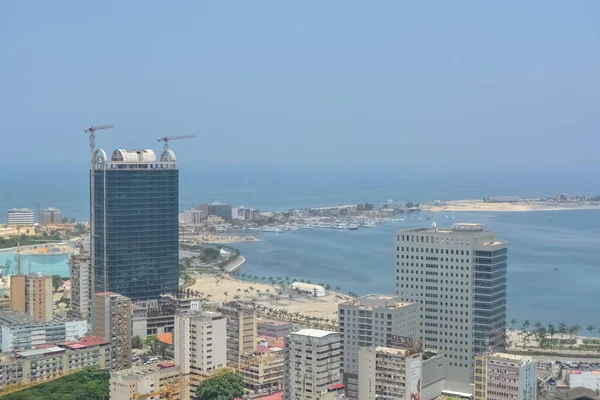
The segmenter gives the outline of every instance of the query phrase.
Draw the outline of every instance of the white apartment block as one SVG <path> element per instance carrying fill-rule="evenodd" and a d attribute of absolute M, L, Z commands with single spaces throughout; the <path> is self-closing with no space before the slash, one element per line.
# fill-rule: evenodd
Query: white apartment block
<path fill-rule="evenodd" d="M 492 354 L 482 354 L 477 356 L 475 362 L 475 400 L 535 400 L 537 397 L 537 362 L 528 356 L 515 355 L 500 353 L 494 353 Z"/>
<path fill-rule="evenodd" d="M 284 389 L 283 400 L 320 400 L 325 396 L 329 387 L 340 382 L 340 338 L 339 333 L 312 329 L 303 329 L 289 335 L 285 338 L 284 361 Z"/>
<path fill-rule="evenodd" d="M 462 383 L 472 383 L 475 356 L 488 348 L 498 352 L 504 349 L 506 325 L 507 257 L 507 246 L 505 241 L 497 240 L 494 233 L 483 229 L 483 225 L 460 223 L 446 229 L 430 228 L 398 231 L 396 241 L 396 292 L 402 301 L 420 303 L 421 319 L 421 336 L 425 347 L 445 354 L 449 365 L 447 380 Z"/>
<path fill-rule="evenodd" d="M 21 225 L 34 225 L 34 214 L 32 210 L 25 208 L 18 209 L 14 208 L 7 211 L 7 224 L 16 226 Z"/>
<path fill-rule="evenodd" d="M 127 400 L 136 399 L 156 400 L 168 398 L 174 400 L 187 400 L 186 385 L 184 377 L 182 376 L 180 368 L 172 362 L 166 362 L 158 364 L 153 364 L 136 367 L 110 373 L 110 400 Z"/>
<path fill-rule="evenodd" d="M 175 315 L 174 344 L 174 355 L 176 365 L 180 367 L 183 374 L 198 373 L 205 373 L 224 368 L 226 364 L 226 320 L 219 312 L 199 312 L 189 311 L 191 313 Z"/>
<path fill-rule="evenodd" d="M 379 347 L 361 347 L 358 352 L 359 362 L 359 372 L 358 376 L 359 388 L 359 394 L 358 399 L 372 399 L 381 398 L 386 399 L 409 400 L 420 397 L 421 385 L 421 351 L 412 351 L 408 348 L 403 349 L 377 346 Z"/>

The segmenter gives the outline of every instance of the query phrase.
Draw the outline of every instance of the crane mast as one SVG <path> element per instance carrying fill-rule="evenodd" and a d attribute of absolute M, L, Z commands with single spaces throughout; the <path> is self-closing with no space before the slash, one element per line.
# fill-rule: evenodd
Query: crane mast
<path fill-rule="evenodd" d="M 194 135 L 184 135 L 180 136 L 165 136 L 157 139 L 157 141 L 162 142 L 160 141 L 164 142 L 164 151 L 167 151 L 169 148 L 168 144 L 170 140 L 175 140 L 193 138 L 196 136 Z"/>

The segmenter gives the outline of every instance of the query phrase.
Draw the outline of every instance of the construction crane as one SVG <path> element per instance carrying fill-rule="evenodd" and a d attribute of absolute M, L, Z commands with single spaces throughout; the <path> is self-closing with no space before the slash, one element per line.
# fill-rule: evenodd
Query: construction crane
<path fill-rule="evenodd" d="M 94 246 L 95 218 L 95 178 L 94 167 L 95 161 L 94 157 L 95 149 L 95 132 L 99 130 L 109 129 L 114 127 L 114 125 L 101 125 L 97 126 L 92 126 L 84 130 L 84 132 L 89 134 L 90 142 L 90 200 L 91 207 L 90 208 L 90 252 L 91 268 L 92 272 L 91 277 L 91 290 L 95 290 L 95 263 L 94 254 L 95 250 Z"/>
<path fill-rule="evenodd" d="M 193 138 L 196 136 L 194 135 L 184 135 L 180 136 L 165 136 L 157 139 L 157 141 L 162 142 L 160 141 L 164 142 L 164 151 L 166 151 L 169 149 L 168 144 L 170 140 L 175 140 Z"/>

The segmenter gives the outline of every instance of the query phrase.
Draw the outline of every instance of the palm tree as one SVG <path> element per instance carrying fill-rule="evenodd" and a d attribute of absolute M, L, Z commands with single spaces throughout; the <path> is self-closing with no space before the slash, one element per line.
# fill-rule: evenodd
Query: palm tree
<path fill-rule="evenodd" d="M 514 318 L 510 321 L 511 326 L 512 324 L 513 330 L 518 321 Z"/>
<path fill-rule="evenodd" d="M 240 300 L 240 296 L 239 295 L 235 295 L 233 298 L 234 301 Z"/>
<path fill-rule="evenodd" d="M 581 330 L 581 326 L 577 324 L 574 324 L 570 329 L 573 333 L 572 332 L 573 337 L 579 336 L 578 335 L 579 331 Z"/>
<path fill-rule="evenodd" d="M 561 340 L 560 344 L 562 348 L 562 343 L 563 335 L 567 334 L 569 331 L 569 329 L 565 322 L 560 322 L 559 325 L 558 331 L 561 335 Z"/>
<path fill-rule="evenodd" d="M 338 286 L 336 286 L 335 289 L 336 292 L 340 292 L 341 290 L 342 289 Z"/>
<path fill-rule="evenodd" d="M 263 276 L 262 278 L 261 276 L 261 280 L 264 282 L 265 282 L 267 278 Z"/>
<path fill-rule="evenodd" d="M 551 338 L 551 341 L 553 345 L 553 337 L 556 333 L 556 330 L 554 325 L 552 324 L 548 324 L 548 328 L 547 331 Z"/>
<path fill-rule="evenodd" d="M 331 289 L 331 285 L 330 284 L 326 284 L 325 286 L 325 290 L 328 291 L 332 290 Z"/>
<path fill-rule="evenodd" d="M 596 328 L 592 326 L 594 325 L 588 325 L 588 327 L 586 328 L 589 333 L 590 337 L 592 336 L 592 333 L 595 329 Z"/>
<path fill-rule="evenodd" d="M 264 291 L 268 294 L 270 294 L 271 290 L 268 288 Z"/>
<path fill-rule="evenodd" d="M 246 294 L 250 294 L 250 292 L 249 288 L 245 288 L 247 289 L 244 289 L 244 293 Z"/>

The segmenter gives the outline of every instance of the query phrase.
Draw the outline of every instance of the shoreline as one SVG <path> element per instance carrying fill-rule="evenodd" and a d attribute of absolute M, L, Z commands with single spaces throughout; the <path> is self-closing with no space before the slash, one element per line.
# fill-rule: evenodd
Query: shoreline
<path fill-rule="evenodd" d="M 567 203 L 563 204 L 551 203 L 530 199 L 532 200 L 525 200 L 517 202 L 496 202 L 492 203 L 479 200 L 456 200 L 445 202 L 441 204 L 434 204 L 428 203 L 422 205 L 422 211 L 436 212 L 528 212 L 551 211 L 565 211 L 588 210 L 600 210 L 600 204 L 586 203 Z"/>
<path fill-rule="evenodd" d="M 239 255 L 226 266 L 224 268 L 227 273 L 231 274 L 236 272 L 246 261 L 245 257 L 241 255 Z"/>

